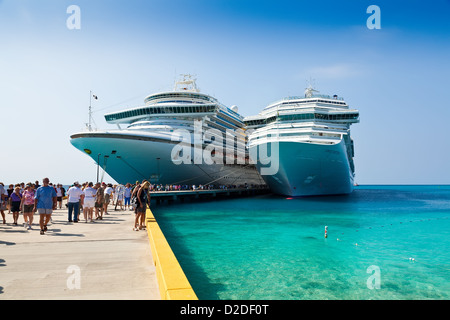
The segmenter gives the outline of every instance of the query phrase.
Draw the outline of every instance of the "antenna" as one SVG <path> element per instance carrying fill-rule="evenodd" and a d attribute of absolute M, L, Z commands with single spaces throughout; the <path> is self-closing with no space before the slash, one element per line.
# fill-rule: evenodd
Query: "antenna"
<path fill-rule="evenodd" d="M 174 91 L 184 91 L 199 92 L 199 89 L 196 84 L 196 80 L 195 75 L 187 74 L 181 74 L 182 79 L 176 82 L 175 84 Z"/>
<path fill-rule="evenodd" d="M 97 96 L 92 94 L 92 91 L 90 91 L 90 99 L 89 110 L 88 115 L 89 113 L 89 118 L 87 126 L 87 128 L 89 132 L 92 131 L 92 124 L 93 120 L 92 115 L 92 98 L 95 98 L 93 99 L 98 100 L 98 98 Z"/>
<path fill-rule="evenodd" d="M 320 92 L 314 89 L 315 85 L 315 79 L 314 79 L 310 77 L 310 80 L 307 80 L 307 87 L 305 91 L 305 97 L 307 98 L 311 98 L 314 94 L 316 92 Z"/>
<path fill-rule="evenodd" d="M 315 78 L 314 80 L 311 76 L 309 80 L 306 80 L 307 88 L 311 88 L 314 89 L 315 87 Z"/>

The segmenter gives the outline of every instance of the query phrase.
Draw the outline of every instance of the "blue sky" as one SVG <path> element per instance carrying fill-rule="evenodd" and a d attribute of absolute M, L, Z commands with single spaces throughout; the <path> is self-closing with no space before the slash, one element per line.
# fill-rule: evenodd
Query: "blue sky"
<path fill-rule="evenodd" d="M 88 120 L 89 90 L 100 97 L 93 105 L 95 122 L 99 128 L 109 128 L 102 115 L 106 112 L 141 105 L 145 96 L 156 91 L 171 89 L 177 75 L 183 73 L 196 74 L 201 91 L 213 95 L 226 105 L 237 105 L 244 116 L 256 114 L 268 104 L 285 96 L 303 94 L 307 79 L 314 78 L 317 89 L 324 93 L 342 95 L 351 106 L 360 110 L 361 123 L 351 127 L 355 143 L 356 182 L 362 184 L 450 184 L 450 144 L 448 120 L 450 116 L 449 82 L 450 68 L 450 0 L 422 1 L 258 1 L 232 0 L 152 1 L 0 0 L 0 77 L 2 150 L 0 156 L 0 180 L 6 183 L 39 180 L 48 175 L 53 182 L 68 184 L 76 180 L 89 181 L 96 179 L 96 167 L 93 161 L 70 145 L 70 135 L 83 129 Z M 73 4 L 81 8 L 81 30 L 70 30 L 66 27 L 67 7 Z M 365 24 L 370 15 L 365 11 L 373 3 L 381 8 L 381 30 L 369 30 Z"/>

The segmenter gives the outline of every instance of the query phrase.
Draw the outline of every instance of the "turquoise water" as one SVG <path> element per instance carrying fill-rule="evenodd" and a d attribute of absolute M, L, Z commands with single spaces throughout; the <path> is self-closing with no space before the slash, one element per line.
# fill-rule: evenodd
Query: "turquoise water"
<path fill-rule="evenodd" d="M 291 199 L 270 195 L 247 198 L 153 206 L 153 212 L 199 299 L 243 300 L 356 299 L 450 299 L 450 186 L 359 186 L 351 195 L 345 196 L 298 198 Z M 324 237 L 324 227 L 328 225 L 328 238 Z M 374 274 L 372 265 L 379 269 Z"/>

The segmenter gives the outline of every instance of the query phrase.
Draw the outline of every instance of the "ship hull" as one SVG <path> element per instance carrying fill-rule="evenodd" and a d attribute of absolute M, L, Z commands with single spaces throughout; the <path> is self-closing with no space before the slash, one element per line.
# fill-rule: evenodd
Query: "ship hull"
<path fill-rule="evenodd" d="M 258 173 L 254 165 L 239 165 L 213 164 L 209 165 L 204 163 L 198 164 L 190 163 L 177 165 L 172 161 L 171 154 L 177 142 L 162 139 L 157 137 L 115 133 L 100 133 L 84 133 L 76 134 L 71 137 L 71 144 L 90 157 L 117 182 L 122 184 L 132 183 L 146 179 L 154 184 L 185 185 L 205 185 L 209 184 L 216 185 L 260 185 L 265 183 Z"/>
<path fill-rule="evenodd" d="M 278 161 L 278 169 L 276 173 L 262 176 L 272 192 L 280 195 L 289 196 L 308 196 L 327 195 L 348 194 L 353 191 L 354 183 L 354 177 L 348 159 L 345 143 L 342 140 L 340 143 L 331 145 L 318 144 L 302 142 L 279 142 L 278 148 L 279 148 L 278 156 L 274 155 L 274 161 Z M 259 173 L 264 166 L 258 163 L 257 166 Z"/>

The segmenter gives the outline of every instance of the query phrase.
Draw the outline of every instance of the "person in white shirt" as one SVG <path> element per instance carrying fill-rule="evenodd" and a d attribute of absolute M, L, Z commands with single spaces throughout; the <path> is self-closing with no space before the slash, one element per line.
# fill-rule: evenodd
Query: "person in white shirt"
<path fill-rule="evenodd" d="M 123 185 L 119 184 L 120 185 L 117 185 L 114 191 L 115 205 L 115 210 L 117 210 L 117 207 L 120 206 L 121 210 L 124 210 L 123 206 L 123 202 L 125 190 L 125 188 Z"/>
<path fill-rule="evenodd" d="M 92 223 L 93 222 L 93 210 L 95 206 L 95 198 L 97 190 L 93 188 L 93 183 L 89 181 L 88 187 L 85 188 L 83 192 L 84 196 L 84 201 L 83 210 L 86 224 L 88 220 L 88 217 Z"/>
<path fill-rule="evenodd" d="M 62 209 L 62 203 L 63 197 L 62 190 L 62 186 L 61 184 L 57 184 L 57 186 L 55 190 L 56 190 L 57 196 L 57 201 L 59 205 L 59 209 Z"/>
<path fill-rule="evenodd" d="M 82 207 L 83 203 L 83 200 L 84 196 L 83 192 L 80 187 L 80 184 L 76 181 L 73 186 L 69 189 L 67 193 L 68 197 L 68 221 L 72 223 L 72 212 L 74 213 L 74 217 L 73 222 L 78 222 L 78 215 L 80 207 L 80 204 Z"/>

